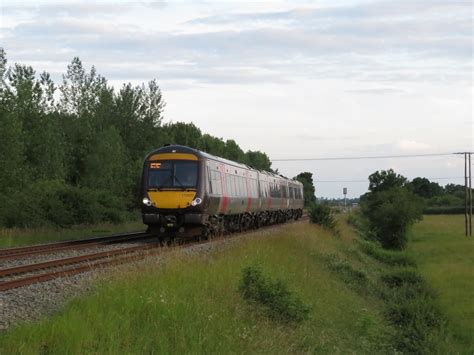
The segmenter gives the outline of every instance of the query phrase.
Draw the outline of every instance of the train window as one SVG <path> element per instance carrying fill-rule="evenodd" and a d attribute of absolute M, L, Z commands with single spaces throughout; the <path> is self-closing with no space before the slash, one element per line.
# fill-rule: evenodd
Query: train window
<path fill-rule="evenodd" d="M 218 195 L 222 195 L 222 188 L 221 177 L 221 173 L 218 171 L 211 170 L 211 179 L 212 193 Z"/>
<path fill-rule="evenodd" d="M 240 180 L 241 196 L 246 196 L 248 195 L 246 186 L 246 182 L 244 177 L 240 177 L 239 180 Z"/>
<path fill-rule="evenodd" d="M 148 171 L 148 188 L 194 188 L 197 186 L 198 168 L 196 161 L 181 161 L 177 160 L 175 161 L 170 161 L 154 162 L 153 168 Z"/>

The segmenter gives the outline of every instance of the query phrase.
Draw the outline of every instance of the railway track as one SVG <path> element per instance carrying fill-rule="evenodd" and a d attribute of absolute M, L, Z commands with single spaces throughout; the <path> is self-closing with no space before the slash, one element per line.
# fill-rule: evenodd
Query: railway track
<path fill-rule="evenodd" d="M 138 260 L 150 255 L 155 255 L 163 251 L 163 245 L 157 242 L 139 245 L 83 255 L 18 266 L 4 269 L 0 269 L 0 291 L 4 291 L 54 279 L 86 272 L 91 270 Z M 74 248 L 74 245 L 79 248 L 88 247 L 97 243 L 102 243 L 107 240 L 105 236 L 100 238 L 94 238 L 81 241 L 74 241 L 78 244 L 70 244 L 69 242 L 53 243 L 35 247 L 31 247 L 13 248 L 19 251 L 23 249 L 24 251 L 29 250 L 34 254 L 44 252 L 44 250 L 53 251 L 57 251 L 57 248 Z M 224 236 L 202 241 L 196 241 L 190 240 L 182 244 L 177 244 L 170 247 L 173 249 L 181 247 L 208 243 L 217 240 L 231 236 L 239 236 L 257 231 L 253 229 L 248 231 Z M 127 235 L 134 240 L 141 238 L 150 237 L 150 235 L 143 233 L 130 233 L 108 237 L 122 237 L 124 241 L 129 241 L 124 235 Z M 292 221 L 284 224 L 272 225 L 260 228 L 259 230 L 263 230 L 282 226 L 298 222 L 298 221 Z M 55 249 L 37 249 L 38 248 L 52 246 L 58 247 Z M 299 221 L 303 221 L 309 219 L 304 215 Z M 26 256 L 23 252 L 15 255 Z"/>
<path fill-rule="evenodd" d="M 108 236 L 84 239 L 50 243 L 30 246 L 0 249 L 0 260 L 22 257 L 28 257 L 33 255 L 42 254 L 72 249 L 89 248 L 93 246 L 132 240 L 138 240 L 150 237 L 150 235 L 144 232 L 132 232 L 128 233 L 125 233 Z"/>

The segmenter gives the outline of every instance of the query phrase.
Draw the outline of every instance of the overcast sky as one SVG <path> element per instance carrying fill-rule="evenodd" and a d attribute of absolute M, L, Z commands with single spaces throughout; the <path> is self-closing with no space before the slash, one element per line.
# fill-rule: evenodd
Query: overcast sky
<path fill-rule="evenodd" d="M 165 121 L 193 122 L 205 132 L 226 139 L 235 139 L 244 150 L 262 150 L 272 158 L 297 158 L 440 153 L 473 149 L 473 129 L 473 10 L 471 1 L 436 0 L 416 1 L 236 1 L 110 2 L 22 1 L 2 0 L 0 7 L 0 46 L 6 50 L 9 63 L 31 64 L 38 72 L 46 70 L 58 81 L 73 57 L 79 56 L 87 68 L 92 65 L 116 87 L 125 82 L 140 83 L 156 77 L 166 100 Z M 273 167 L 291 177 L 304 170 L 315 174 L 317 196 L 340 197 L 344 186 L 348 186 L 350 198 L 366 192 L 368 175 L 376 170 L 392 168 L 409 178 L 425 176 L 444 184 L 451 182 L 462 183 L 463 163 L 461 157 L 444 157 L 341 161 L 274 162 Z"/>

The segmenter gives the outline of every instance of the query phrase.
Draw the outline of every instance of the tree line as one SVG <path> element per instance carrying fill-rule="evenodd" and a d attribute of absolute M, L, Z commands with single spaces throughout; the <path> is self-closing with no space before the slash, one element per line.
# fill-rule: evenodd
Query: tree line
<path fill-rule="evenodd" d="M 163 110 L 166 105 L 156 79 L 136 86 L 129 83 L 123 84 L 120 89 L 114 89 L 104 77 L 98 73 L 93 65 L 88 71 L 77 57 L 69 64 L 60 84 L 56 84 L 47 72 L 37 73 L 31 66 L 16 64 L 8 66 L 5 52 L 0 48 L 0 227 L 31 227 L 43 225 L 67 226 L 80 223 L 93 223 L 105 221 L 118 222 L 126 220 L 136 208 L 143 158 L 150 151 L 165 144 L 182 144 L 263 170 L 271 170 L 271 163 L 267 155 L 259 151 L 243 151 L 234 140 L 226 140 L 203 133 L 192 123 L 163 123 Z"/>

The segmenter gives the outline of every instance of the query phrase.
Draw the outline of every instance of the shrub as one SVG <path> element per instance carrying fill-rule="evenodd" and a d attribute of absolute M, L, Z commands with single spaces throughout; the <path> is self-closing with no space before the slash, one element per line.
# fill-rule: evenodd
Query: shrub
<path fill-rule="evenodd" d="M 8 208 L 0 211 L 0 222 L 7 227 L 35 227 L 43 225 L 51 225 L 61 227 L 68 227 L 74 224 L 91 224 L 101 222 L 110 222 L 114 223 L 123 222 L 126 218 L 127 214 L 124 202 L 118 197 L 108 191 L 95 190 L 67 185 L 61 181 L 39 181 L 8 197 Z"/>
<path fill-rule="evenodd" d="M 368 194 L 361 205 L 363 214 L 367 218 L 370 228 L 373 232 L 384 248 L 395 249 L 402 249 L 406 247 L 407 241 L 407 230 L 409 226 L 422 218 L 423 204 L 422 200 L 414 194 L 409 189 L 402 187 L 394 187 L 387 190 L 372 192 Z"/>
<path fill-rule="evenodd" d="M 244 299 L 263 306 L 267 314 L 273 319 L 285 322 L 301 322 L 309 317 L 310 307 L 301 301 L 299 297 L 293 292 L 289 290 L 287 285 L 281 280 L 273 281 L 263 274 L 260 268 L 256 266 L 250 266 L 243 269 L 243 274 L 240 283 L 239 290 Z"/>
<path fill-rule="evenodd" d="M 426 283 L 423 278 L 413 270 L 397 270 L 399 271 L 390 272 L 381 276 L 382 283 L 386 286 L 383 294 L 388 304 L 385 313 L 387 320 L 392 324 L 396 326 L 395 345 L 397 349 L 403 353 L 431 353 L 437 350 L 437 342 L 441 333 L 443 326 L 446 322 L 444 316 L 436 302 L 436 297 L 435 293 Z"/>
<path fill-rule="evenodd" d="M 335 230 L 337 225 L 336 221 L 333 215 L 332 215 L 330 207 L 328 205 L 318 204 L 311 204 L 309 207 L 309 212 L 310 220 L 312 223 L 320 225 L 331 230 Z"/>
<path fill-rule="evenodd" d="M 395 266 L 416 266 L 415 260 L 401 251 L 397 251 L 385 250 L 378 245 L 374 242 L 368 241 L 358 241 L 361 248 L 366 254 L 383 263 L 388 265 Z"/>
<path fill-rule="evenodd" d="M 355 269 L 348 261 L 338 258 L 335 254 L 331 254 L 324 257 L 324 258 L 328 265 L 329 269 L 339 274 L 339 276 L 348 282 L 354 282 L 358 284 L 362 284 L 367 281 L 367 277 L 365 272 Z"/>

